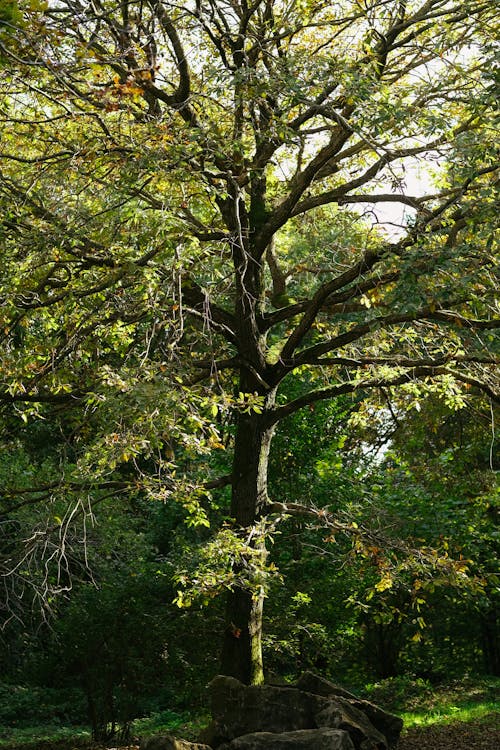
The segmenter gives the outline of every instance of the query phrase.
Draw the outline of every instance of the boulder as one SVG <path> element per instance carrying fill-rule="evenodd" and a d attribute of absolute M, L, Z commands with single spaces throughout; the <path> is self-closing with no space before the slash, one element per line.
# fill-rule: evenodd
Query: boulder
<path fill-rule="evenodd" d="M 371 723 L 386 739 L 389 747 L 396 747 L 403 726 L 403 722 L 401 718 L 384 710 L 378 706 L 368 701 L 360 699 L 351 693 L 325 679 L 310 672 L 306 672 L 300 678 L 296 684 L 296 688 L 321 696 L 326 697 L 339 696 L 348 700 L 351 706 L 359 710 L 365 714 Z"/>
<path fill-rule="evenodd" d="M 266 685 L 256 686 L 247 686 L 232 677 L 218 676 L 209 684 L 212 714 L 215 725 L 212 729 L 213 742 L 216 745 L 224 740 L 229 741 L 239 736 L 257 732 L 266 732 L 277 733 L 316 728 L 315 715 L 328 706 L 329 699 L 287 687 Z"/>
<path fill-rule="evenodd" d="M 212 720 L 209 724 L 200 731 L 197 741 L 203 745 L 207 745 L 214 748 L 224 741 L 224 737 L 221 738 L 217 723 Z"/>
<path fill-rule="evenodd" d="M 347 699 L 337 696 L 329 701 L 329 705 L 315 716 L 317 727 L 328 727 L 337 728 L 348 732 L 356 750 L 387 750 L 388 746 L 385 736 L 378 731 L 363 712 L 351 705 Z"/>
<path fill-rule="evenodd" d="M 354 695 L 311 673 L 307 673 L 294 685 L 283 686 L 273 685 L 247 686 L 232 677 L 218 676 L 210 683 L 213 722 L 199 739 L 214 748 L 225 747 L 240 737 L 264 733 L 279 736 L 296 732 L 328 729 L 348 732 L 354 750 L 386 750 L 397 743 L 402 726 L 401 720 L 368 702 L 357 699 Z M 283 738 L 283 743 L 291 740 Z"/>
<path fill-rule="evenodd" d="M 171 735 L 165 734 L 161 734 L 145 738 L 140 745 L 140 750 L 212 750 L 208 745 L 196 743 L 192 743 L 185 740 L 179 739 Z"/>
<path fill-rule="evenodd" d="M 355 695 L 323 678 L 310 671 L 305 671 L 295 684 L 296 688 L 307 692 L 326 697 L 333 695 L 344 697 L 344 698 L 357 700 Z"/>
<path fill-rule="evenodd" d="M 348 733 L 344 731 L 326 728 L 299 730 L 281 733 L 260 732 L 244 735 L 235 739 L 229 743 L 222 745 L 218 750 L 355 750 Z"/>

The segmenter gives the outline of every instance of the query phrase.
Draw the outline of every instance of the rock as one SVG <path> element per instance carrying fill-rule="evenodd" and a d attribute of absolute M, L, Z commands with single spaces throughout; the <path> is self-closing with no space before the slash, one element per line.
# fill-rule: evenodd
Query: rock
<path fill-rule="evenodd" d="M 290 683 L 285 680 L 282 676 L 271 671 L 267 671 L 265 675 L 265 683 L 271 685 L 275 686 L 290 687 Z"/>
<path fill-rule="evenodd" d="M 216 727 L 214 734 L 214 746 L 224 740 L 229 741 L 239 736 L 262 731 L 274 733 L 287 732 L 296 730 L 316 728 L 315 715 L 328 706 L 328 699 L 292 688 L 268 685 L 254 686 L 247 686 L 232 677 L 218 676 L 209 684 L 212 706 L 212 714 Z"/>
<path fill-rule="evenodd" d="M 295 685 L 296 688 L 318 695 L 326 697 L 333 695 L 344 697 L 344 698 L 358 700 L 355 695 L 323 678 L 309 671 L 305 671 L 301 676 Z"/>
<path fill-rule="evenodd" d="M 225 738 L 219 738 L 219 733 L 216 721 L 211 721 L 208 725 L 201 730 L 199 735 L 197 741 L 203 745 L 207 745 L 211 747 L 217 747 Z"/>
<path fill-rule="evenodd" d="M 283 686 L 271 685 L 247 686 L 232 677 L 218 676 L 210 683 L 213 723 L 203 735 L 203 741 L 216 748 L 240 737 L 252 734 L 270 733 L 277 736 L 304 730 L 329 729 L 347 731 L 356 750 L 386 750 L 397 742 L 402 726 L 401 720 L 368 702 L 357 699 L 354 695 L 311 673 L 306 673 L 296 685 Z"/>
<path fill-rule="evenodd" d="M 296 684 L 297 688 L 323 697 L 339 696 L 347 699 L 351 705 L 364 713 L 368 718 L 371 723 L 379 732 L 385 736 L 389 747 L 396 747 L 403 726 L 403 722 L 401 718 L 384 710 L 378 706 L 368 701 L 360 699 L 342 688 L 339 687 L 325 679 L 310 672 L 305 672 L 301 677 Z"/>
<path fill-rule="evenodd" d="M 354 750 L 354 746 L 347 732 L 328 728 L 299 730 L 281 733 L 261 732 L 253 733 L 241 736 L 222 746 L 218 750 Z"/>
<path fill-rule="evenodd" d="M 387 741 L 388 747 L 393 748 L 397 746 L 403 726 L 403 721 L 400 717 L 385 711 L 378 706 L 366 700 L 357 699 L 354 701 L 350 701 L 352 706 L 362 711 L 368 718 L 373 725 L 377 729 L 384 735 Z"/>
<path fill-rule="evenodd" d="M 329 705 L 316 715 L 315 719 L 318 727 L 329 727 L 341 729 L 348 732 L 356 750 L 387 750 L 388 746 L 385 736 L 376 729 L 365 714 L 354 706 L 346 699 L 340 696 L 336 696 L 330 700 Z"/>
<path fill-rule="evenodd" d="M 140 745 L 140 750 L 212 750 L 208 745 L 196 743 L 192 743 L 185 740 L 179 739 L 171 735 L 163 734 L 145 738 Z"/>

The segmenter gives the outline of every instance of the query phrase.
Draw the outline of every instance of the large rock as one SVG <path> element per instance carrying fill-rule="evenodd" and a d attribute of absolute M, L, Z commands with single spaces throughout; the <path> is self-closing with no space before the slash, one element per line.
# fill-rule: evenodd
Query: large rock
<path fill-rule="evenodd" d="M 232 677 L 216 676 L 210 684 L 212 714 L 215 726 L 212 730 L 212 742 L 216 745 L 225 740 L 229 741 L 242 735 L 258 732 L 278 733 L 304 729 L 316 728 L 315 716 L 328 706 L 329 699 L 287 687 L 280 687 L 268 685 L 254 686 L 247 686 Z"/>
<path fill-rule="evenodd" d="M 354 750 L 354 746 L 347 732 L 328 728 L 300 730 L 282 733 L 261 732 L 244 735 L 235 739 L 229 743 L 222 745 L 218 750 Z"/>
<path fill-rule="evenodd" d="M 305 671 L 295 684 L 295 687 L 301 690 L 325 697 L 329 697 L 332 695 L 340 696 L 349 699 L 357 699 L 355 695 L 323 678 L 310 671 Z"/>
<path fill-rule="evenodd" d="M 212 750 L 208 745 L 196 743 L 192 743 L 185 740 L 179 739 L 167 734 L 151 736 L 143 740 L 140 745 L 140 750 Z"/>
<path fill-rule="evenodd" d="M 320 678 L 314 681 L 314 675 L 306 676 L 299 682 L 300 687 L 305 685 L 328 695 L 320 695 L 294 686 L 258 685 L 244 685 L 236 679 L 219 675 L 210 684 L 213 722 L 200 739 L 215 748 L 228 743 L 240 736 L 264 732 L 278 735 L 302 730 L 323 729 L 343 730 L 348 732 L 355 750 L 388 750 L 389 743 L 380 728 L 374 725 L 359 704 L 364 703 L 345 691 Z M 386 713 L 380 710 L 381 717 Z"/>
<path fill-rule="evenodd" d="M 319 696 L 328 697 L 339 696 L 348 700 L 350 705 L 364 713 L 368 718 L 371 723 L 386 739 L 389 747 L 396 747 L 403 725 L 402 718 L 385 711 L 378 706 L 368 701 L 360 699 L 342 688 L 337 686 L 329 681 L 310 672 L 305 672 L 295 685 L 300 690 L 309 692 Z"/>
<path fill-rule="evenodd" d="M 351 738 L 356 750 L 387 750 L 388 746 L 385 736 L 378 731 L 363 712 L 353 706 L 344 698 L 338 696 L 330 700 L 329 705 L 316 715 L 315 719 L 318 727 L 332 727 L 347 731 Z"/>

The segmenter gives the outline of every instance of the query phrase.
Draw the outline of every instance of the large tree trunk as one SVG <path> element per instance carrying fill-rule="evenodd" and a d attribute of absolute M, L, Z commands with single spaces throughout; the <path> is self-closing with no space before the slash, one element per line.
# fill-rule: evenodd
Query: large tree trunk
<path fill-rule="evenodd" d="M 262 652 L 262 620 L 264 593 L 262 589 L 254 594 L 241 588 L 237 588 L 229 593 L 227 603 L 227 624 L 224 637 L 221 665 L 223 674 L 232 676 L 246 684 L 261 684 L 264 678 Z"/>
<path fill-rule="evenodd" d="M 245 538 L 250 537 L 252 546 L 265 558 L 266 553 L 262 533 L 251 533 L 268 502 L 267 485 L 269 454 L 274 428 L 268 419 L 268 411 L 274 406 L 277 386 L 267 384 L 267 365 L 265 355 L 265 336 L 259 328 L 258 319 L 262 317 L 264 302 L 264 276 L 262 252 L 252 244 L 266 216 L 265 205 L 266 180 L 263 174 L 252 180 L 249 208 L 235 179 L 228 186 L 231 199 L 219 203 L 228 228 L 239 241 L 232 244 L 232 251 L 235 273 L 235 302 L 234 311 L 238 353 L 242 363 L 239 381 L 239 391 L 243 394 L 256 394 L 264 399 L 258 410 L 240 411 L 236 430 L 232 474 L 231 514 L 236 528 Z M 235 587 L 228 595 L 225 632 L 221 664 L 222 672 L 238 679 L 247 684 L 260 684 L 263 680 L 263 668 L 261 638 L 264 591 L 261 585 Z M 239 565 L 243 578 L 245 563 L 243 559 Z"/>
<path fill-rule="evenodd" d="M 263 414 L 252 413 L 239 415 L 235 443 L 233 470 L 231 513 L 237 527 L 245 536 L 249 534 L 261 516 L 268 501 L 267 490 L 268 461 L 273 429 L 266 424 L 266 411 L 274 402 L 275 392 L 271 391 L 266 394 Z M 260 684 L 263 680 L 263 669 L 261 640 L 264 591 L 261 585 L 252 590 L 238 586 L 228 594 L 227 617 L 222 656 L 222 673 L 233 676 L 247 684 Z M 257 532 L 252 539 L 252 544 L 265 556 L 265 546 L 261 536 Z"/>

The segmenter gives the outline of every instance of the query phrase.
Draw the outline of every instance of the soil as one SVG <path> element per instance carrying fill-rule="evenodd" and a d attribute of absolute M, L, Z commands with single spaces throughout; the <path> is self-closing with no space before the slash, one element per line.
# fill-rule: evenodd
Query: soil
<path fill-rule="evenodd" d="M 489 715 L 479 722 L 458 722 L 448 725 L 433 725 L 426 727 L 414 727 L 403 734 L 398 745 L 398 750 L 498 750 L 500 746 L 500 712 Z"/>

